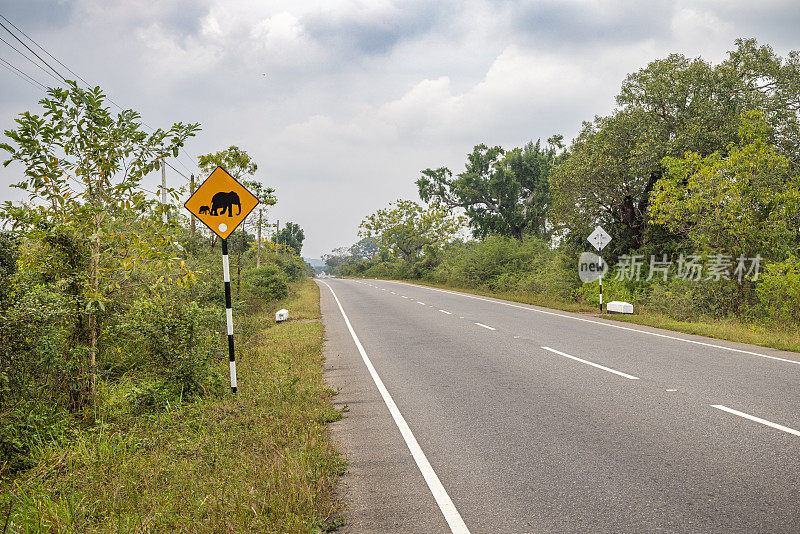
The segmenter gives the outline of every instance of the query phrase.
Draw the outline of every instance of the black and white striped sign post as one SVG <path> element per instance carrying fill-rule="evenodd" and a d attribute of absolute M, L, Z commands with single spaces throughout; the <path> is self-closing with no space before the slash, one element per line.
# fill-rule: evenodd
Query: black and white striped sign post
<path fill-rule="evenodd" d="M 237 393 L 237 380 L 234 344 L 230 270 L 227 237 L 243 222 L 246 217 L 259 203 L 257 198 L 226 171 L 221 167 L 217 167 L 184 204 L 187 209 L 221 239 L 222 244 L 224 285 L 231 388 L 232 393 Z"/>
<path fill-rule="evenodd" d="M 232 305 L 231 292 L 231 283 L 227 239 L 222 239 L 223 267 L 225 298 L 228 346 L 230 373 L 231 391 L 237 393 L 237 387 L 236 366 L 234 344 Z"/>

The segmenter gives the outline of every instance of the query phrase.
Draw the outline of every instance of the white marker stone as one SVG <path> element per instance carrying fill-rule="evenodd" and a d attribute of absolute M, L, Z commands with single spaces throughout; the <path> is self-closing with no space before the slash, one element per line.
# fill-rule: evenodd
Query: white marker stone
<path fill-rule="evenodd" d="M 219 231 L 223 232 L 227 231 L 227 225 L 223 223 L 220 223 L 218 227 Z"/>

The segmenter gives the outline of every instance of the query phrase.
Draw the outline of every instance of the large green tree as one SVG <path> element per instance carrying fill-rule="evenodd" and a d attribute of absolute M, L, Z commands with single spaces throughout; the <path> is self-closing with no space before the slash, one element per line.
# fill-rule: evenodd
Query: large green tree
<path fill-rule="evenodd" d="M 633 108 L 617 112 L 611 116 L 598 118 L 592 123 L 585 123 L 581 132 L 571 145 L 570 156 L 552 173 L 553 199 L 553 222 L 557 227 L 568 228 L 572 233 L 587 236 L 597 224 L 614 225 L 618 228 L 615 236 L 634 246 L 640 245 L 646 228 L 646 214 L 650 192 L 662 173 L 660 162 L 661 150 L 651 150 L 658 137 L 654 131 L 652 117 L 638 109 Z"/>
<path fill-rule="evenodd" d="M 548 232 L 547 218 L 550 205 L 550 194 L 548 176 L 551 168 L 558 160 L 558 149 L 562 147 L 560 135 L 548 139 L 548 146 L 542 147 L 539 141 L 506 152 L 499 146 L 489 148 L 485 144 L 477 145 L 468 157 L 464 172 L 453 177 L 452 171 L 445 167 L 422 170 L 420 178 L 416 182 L 421 200 L 444 206 L 448 209 L 461 208 L 465 211 L 474 236 L 480 238 L 490 235 L 508 235 L 520 239 L 527 233 L 544 237 Z"/>
<path fill-rule="evenodd" d="M 359 236 L 375 238 L 381 249 L 391 255 L 402 259 L 409 263 L 418 259 L 421 252 L 427 247 L 440 247 L 454 238 L 459 229 L 464 225 L 463 217 L 451 215 L 444 206 L 436 205 L 424 208 L 415 202 L 407 200 L 397 200 L 387 208 L 381 209 L 365 218 L 361 223 Z"/>
<path fill-rule="evenodd" d="M 176 123 L 167 130 L 159 129 L 151 133 L 142 132 L 140 115 L 130 109 L 113 114 L 106 105 L 107 98 L 100 88 L 85 90 L 72 81 L 64 88 L 49 89 L 46 97 L 39 102 L 43 110 L 40 116 L 26 111 L 16 119 L 16 129 L 4 132 L 8 141 L 0 145 L 10 156 L 3 165 L 20 164 L 23 180 L 13 186 L 28 192 L 28 202 L 17 204 L 6 201 L 1 214 L 21 234 L 44 244 L 57 240 L 73 242 L 75 249 L 88 251 L 87 261 L 77 259 L 67 285 L 75 290 L 73 296 L 87 320 L 86 337 L 80 340 L 88 345 L 89 358 L 85 365 L 88 391 L 94 398 L 96 379 L 96 358 L 101 329 L 100 321 L 106 306 L 137 269 L 147 269 L 151 272 L 163 272 L 165 277 L 187 280 L 190 275 L 181 261 L 179 267 L 172 265 L 177 251 L 169 252 L 174 221 L 163 223 L 158 215 L 163 209 L 157 199 L 147 195 L 141 186 L 142 178 L 162 165 L 166 156 L 176 156 L 183 143 L 199 129 L 199 125 Z M 59 267 L 47 264 L 47 269 Z"/>
<path fill-rule="evenodd" d="M 302 246 L 305 236 L 303 230 L 298 224 L 291 222 L 287 222 L 286 224 L 272 239 L 276 244 L 291 248 L 292 254 L 301 255 Z"/>
<path fill-rule="evenodd" d="M 760 255 L 770 260 L 781 260 L 797 250 L 800 221 L 800 173 L 790 159 L 769 143 L 771 133 L 763 112 L 750 112 L 744 115 L 739 131 L 740 140 L 725 153 L 717 152 L 705 157 L 696 152 L 689 152 L 681 158 L 666 158 L 664 162 L 668 172 L 656 185 L 652 198 L 651 216 L 654 223 L 686 237 L 702 252 L 727 254 L 735 258 L 739 256 L 752 257 Z"/>
<path fill-rule="evenodd" d="M 796 52 L 791 52 L 786 59 L 779 57 L 767 46 L 760 46 L 753 40 L 736 40 L 736 47 L 721 64 L 714 66 L 700 59 L 688 59 L 678 53 L 656 61 L 627 77 L 617 98 L 620 107 L 609 116 L 596 118 L 591 124 L 587 123 L 570 148 L 568 160 L 552 174 L 554 224 L 569 234 L 584 236 L 594 224 L 608 222 L 613 235 L 623 238 L 626 248 L 639 247 L 651 238 L 664 238 L 664 231 L 647 226 L 650 196 L 654 186 L 664 174 L 663 157 L 681 157 L 687 150 L 705 156 L 717 151 L 725 152 L 730 144 L 736 142 L 740 115 L 749 110 L 763 110 L 771 132 L 773 145 L 793 162 L 798 162 L 798 111 L 800 107 L 800 61 Z"/>

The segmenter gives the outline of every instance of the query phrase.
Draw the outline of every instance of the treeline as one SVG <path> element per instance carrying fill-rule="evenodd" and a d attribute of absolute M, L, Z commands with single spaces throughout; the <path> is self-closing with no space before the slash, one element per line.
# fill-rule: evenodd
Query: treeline
<path fill-rule="evenodd" d="M 540 295 L 568 302 L 597 303 L 597 284 L 582 284 L 577 271 L 578 254 L 593 250 L 586 239 L 598 224 L 614 238 L 602 255 L 612 268 L 603 281 L 610 296 L 679 318 L 733 316 L 778 324 L 800 322 L 800 261 L 796 256 L 800 239 L 800 55 L 795 51 L 782 58 L 754 40 L 740 40 L 719 65 L 673 54 L 625 77 L 613 113 L 585 122 L 579 134 L 567 147 L 559 135 L 512 149 L 480 144 L 469 154 L 463 171 L 457 173 L 445 167 L 424 169 L 416 182 L 421 199 L 428 207 L 402 200 L 366 218 L 361 226 L 362 237 L 374 239 L 375 249 L 370 255 L 338 249 L 325 258 L 342 275 L 425 279 L 454 286 Z M 453 230 L 464 221 L 472 239 Z"/>
<path fill-rule="evenodd" d="M 174 124 L 170 129 L 144 133 L 137 113 L 128 110 L 112 115 L 100 88 L 86 90 L 70 83 L 66 88 L 50 89 L 39 113 L 23 112 L 0 146 L 9 156 L 5 163 L 20 171 L 21 181 L 15 186 L 28 193 L 28 203 L 5 202 L 0 213 L 7 229 L 0 234 L 0 482 L 35 464 L 38 450 L 73 439 L 80 433 L 126 428 L 138 419 L 225 391 L 225 379 L 213 362 L 227 353 L 220 249 L 215 238 L 190 224 L 187 215 L 163 204 L 141 186 L 143 177 L 159 167 L 199 130 L 198 124 Z M 271 302 L 286 297 L 292 282 L 308 275 L 311 268 L 290 248 L 261 240 L 262 211 L 245 230 L 238 230 L 229 237 L 237 334 L 247 336 L 256 326 L 251 318 Z M 232 147 L 200 158 L 200 169 L 222 164 L 239 179 L 250 178 L 257 168 L 245 151 Z M 246 182 L 266 207 L 275 203 L 274 191 L 253 180 Z M 288 232 L 302 243 L 302 230 Z M 176 202 L 179 192 L 170 190 L 171 200 Z"/>

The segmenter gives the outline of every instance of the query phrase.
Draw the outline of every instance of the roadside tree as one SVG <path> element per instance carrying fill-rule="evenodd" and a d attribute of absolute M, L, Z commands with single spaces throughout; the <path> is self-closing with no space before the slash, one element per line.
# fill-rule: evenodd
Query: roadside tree
<path fill-rule="evenodd" d="M 548 146 L 544 149 L 539 141 L 506 152 L 499 146 L 490 148 L 483 144 L 477 145 L 468 157 L 465 171 L 453 177 L 452 171 L 446 167 L 421 170 L 421 176 L 416 182 L 421 200 L 443 206 L 450 210 L 461 207 L 465 212 L 475 238 L 484 238 L 490 235 L 506 235 L 521 239 L 525 233 L 543 237 L 548 234 L 547 218 L 550 205 L 549 172 L 559 159 L 559 149 L 563 148 L 561 136 L 553 136 L 548 141 Z"/>
<path fill-rule="evenodd" d="M 374 237 L 382 250 L 409 263 L 416 261 L 425 247 L 439 248 L 447 242 L 452 240 L 465 223 L 464 217 L 451 215 L 446 207 L 434 204 L 426 209 L 413 201 L 405 200 L 397 200 L 386 208 L 379 210 L 365 218 L 361 223 L 359 235 L 363 237 Z"/>
<path fill-rule="evenodd" d="M 273 238 L 273 241 L 280 246 L 289 247 L 294 255 L 301 255 L 302 245 L 305 237 L 302 229 L 297 223 L 287 222 L 284 228 L 279 231 Z"/>
<path fill-rule="evenodd" d="M 3 164 L 20 163 L 24 179 L 13 186 L 28 192 L 28 202 L 17 204 L 8 201 L 3 204 L 2 217 L 21 235 L 40 245 L 42 265 L 28 265 L 32 269 L 57 270 L 67 266 L 45 264 L 57 243 L 75 252 L 69 273 L 53 273 L 57 280 L 69 276 L 58 286 L 71 297 L 86 320 L 86 328 L 77 330 L 78 341 L 88 346 L 88 361 L 82 362 L 86 378 L 85 390 L 93 400 L 96 390 L 96 358 L 101 329 L 100 321 L 107 306 L 140 269 L 162 274 L 158 282 L 187 282 L 194 276 L 177 257 L 173 236 L 177 223 L 175 219 L 163 224 L 159 215 L 163 208 L 156 198 L 149 197 L 141 187 L 143 177 L 160 167 L 167 156 L 176 156 L 184 141 L 199 131 L 199 125 L 176 123 L 168 130 L 159 129 L 150 134 L 142 131 L 139 113 L 125 109 L 114 116 L 106 105 L 106 96 L 99 87 L 85 91 L 73 82 L 67 82 L 67 87 L 50 89 L 41 101 L 42 115 L 25 112 L 16 119 L 16 129 L 4 132 L 8 141 L 0 145 L 11 156 Z"/>

